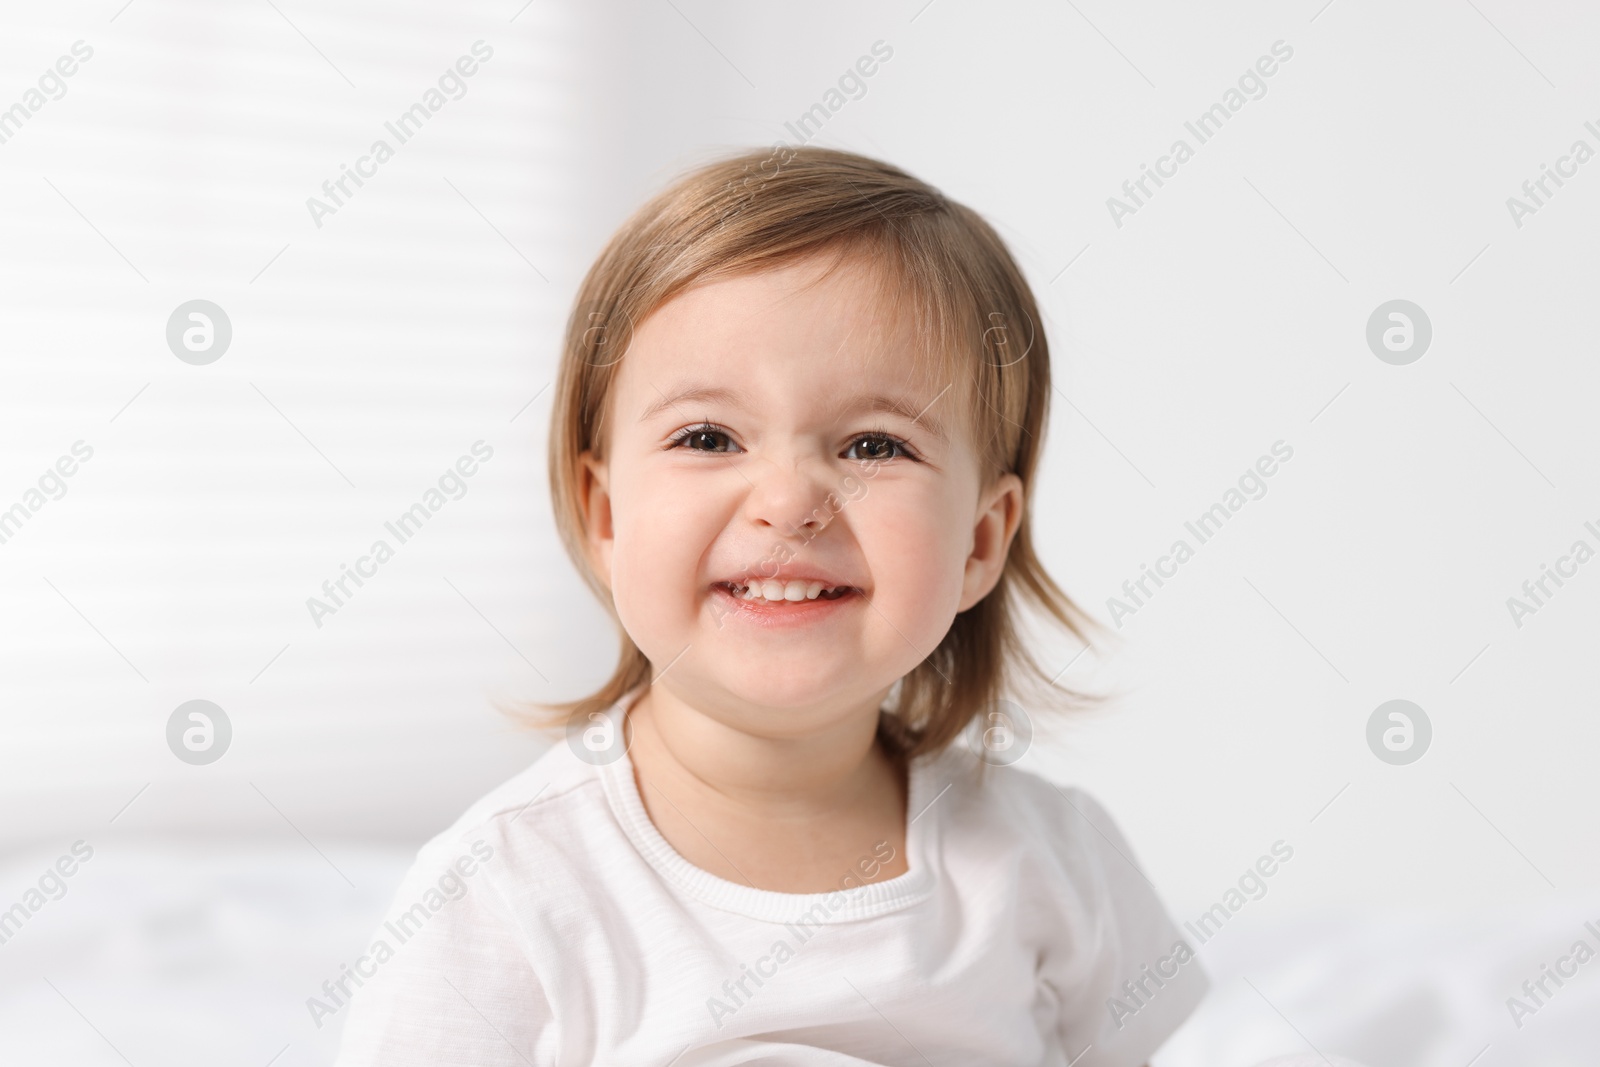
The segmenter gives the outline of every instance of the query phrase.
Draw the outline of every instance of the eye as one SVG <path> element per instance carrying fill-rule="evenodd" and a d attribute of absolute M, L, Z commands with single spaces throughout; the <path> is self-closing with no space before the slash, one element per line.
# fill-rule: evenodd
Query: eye
<path fill-rule="evenodd" d="M 697 451 L 715 453 L 721 451 L 715 448 L 693 447 L 707 441 L 717 439 L 729 440 L 727 432 L 708 422 L 683 430 L 670 441 L 671 447 L 676 448 L 687 442 L 691 443 L 690 451 Z"/>
<path fill-rule="evenodd" d="M 904 440 L 882 430 L 874 430 L 858 435 L 847 450 L 847 458 L 856 458 L 862 461 L 882 462 L 902 457 L 918 463 L 922 461 Z M 727 432 L 707 421 L 695 426 L 686 428 L 671 439 L 669 449 L 688 446 L 687 450 L 713 454 L 724 454 L 724 450 L 716 446 L 719 440 L 732 444 Z M 856 457 L 848 454 L 865 441 L 870 444 L 867 454 Z"/>
<path fill-rule="evenodd" d="M 919 458 L 904 440 L 881 430 L 874 430 L 859 436 L 852 441 L 852 446 L 865 442 L 873 442 L 873 452 L 862 459 L 881 462 L 896 458 L 895 449 L 902 456 L 915 462 L 920 462 Z"/>

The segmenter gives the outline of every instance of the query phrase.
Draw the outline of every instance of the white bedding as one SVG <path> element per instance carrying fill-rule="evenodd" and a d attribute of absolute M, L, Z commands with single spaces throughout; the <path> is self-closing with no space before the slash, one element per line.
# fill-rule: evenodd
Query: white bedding
<path fill-rule="evenodd" d="M 305 1002 L 364 947 L 415 848 L 384 844 L 319 843 L 324 857 L 303 840 L 257 843 L 119 840 L 103 844 L 66 880 L 66 894 L 47 902 L 0 949 L 0 1065 L 13 1066 L 311 1067 L 332 1062 L 341 1016 L 317 1029 Z M 1200 948 L 1199 958 L 1214 980 L 1213 994 L 1154 1061 L 1154 1067 L 1249 1067 L 1273 1056 L 1317 1050 L 1381 1067 L 1590 1067 L 1600 1059 L 1600 959 L 1585 964 L 1536 1011 L 1516 1029 L 1504 1002 L 1581 937 L 1600 947 L 1583 922 L 1600 923 L 1600 910 L 1552 905 L 1542 910 L 1462 918 L 1332 916 L 1281 925 L 1229 926 Z M 10 907 L 63 852 L 53 848 L 14 852 L 0 862 L 0 907 Z"/>

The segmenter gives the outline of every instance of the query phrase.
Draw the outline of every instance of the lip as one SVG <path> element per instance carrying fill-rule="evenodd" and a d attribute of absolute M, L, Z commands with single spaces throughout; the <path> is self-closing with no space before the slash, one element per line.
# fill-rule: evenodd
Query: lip
<path fill-rule="evenodd" d="M 826 588 L 834 588 L 853 585 L 853 583 L 828 573 L 779 568 L 776 573 L 768 574 L 761 568 L 747 570 L 739 574 L 723 578 L 717 584 L 724 582 L 739 585 L 748 585 L 756 582 L 775 581 L 786 584 L 791 581 L 797 581 L 805 583 L 819 582 Z"/>
<path fill-rule="evenodd" d="M 742 623 L 768 628 L 781 628 L 814 624 L 836 616 L 857 606 L 865 598 L 860 590 L 853 587 L 842 596 L 829 600 L 820 598 L 798 601 L 768 601 L 764 599 L 745 600 L 737 597 L 721 582 L 711 587 L 711 594 L 721 606 L 720 619 L 735 619 Z"/>

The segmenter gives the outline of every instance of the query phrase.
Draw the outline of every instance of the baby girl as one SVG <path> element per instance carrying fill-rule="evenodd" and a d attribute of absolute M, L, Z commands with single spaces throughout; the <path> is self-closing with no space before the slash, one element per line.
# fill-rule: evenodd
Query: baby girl
<path fill-rule="evenodd" d="M 599 691 L 539 716 L 565 738 L 423 847 L 349 995 L 341 1067 L 809 1064 L 979 1064 L 1140 1067 L 1201 1001 L 1209 982 L 1112 819 L 1093 797 L 1017 766 L 1030 729 L 1019 686 L 1040 720 L 1082 704 L 1027 652 L 1022 629 L 1030 605 L 1083 640 L 1092 625 L 1042 568 L 1028 520 L 1052 392 L 1049 352 L 1031 290 L 996 232 L 975 213 L 897 168 L 843 151 L 810 147 L 743 154 L 698 168 L 649 201 L 614 236 L 582 282 L 555 385 L 548 466 L 556 521 L 573 562 L 619 625 L 620 660 Z"/>

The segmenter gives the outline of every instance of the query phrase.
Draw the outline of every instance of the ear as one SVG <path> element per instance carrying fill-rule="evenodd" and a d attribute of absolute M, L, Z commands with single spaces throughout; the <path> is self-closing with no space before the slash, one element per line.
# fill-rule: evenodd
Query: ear
<path fill-rule="evenodd" d="M 1022 480 L 1015 473 L 1007 472 L 983 494 L 974 526 L 971 551 L 966 561 L 962 593 L 957 613 L 972 607 L 993 589 L 1002 574 L 1012 540 L 1020 525 L 1024 503 Z"/>
<path fill-rule="evenodd" d="M 579 504 L 585 519 L 587 547 L 591 566 L 607 589 L 611 589 L 611 570 L 614 536 L 609 488 L 609 465 L 599 461 L 590 449 L 580 454 L 580 466 L 577 492 Z"/>

